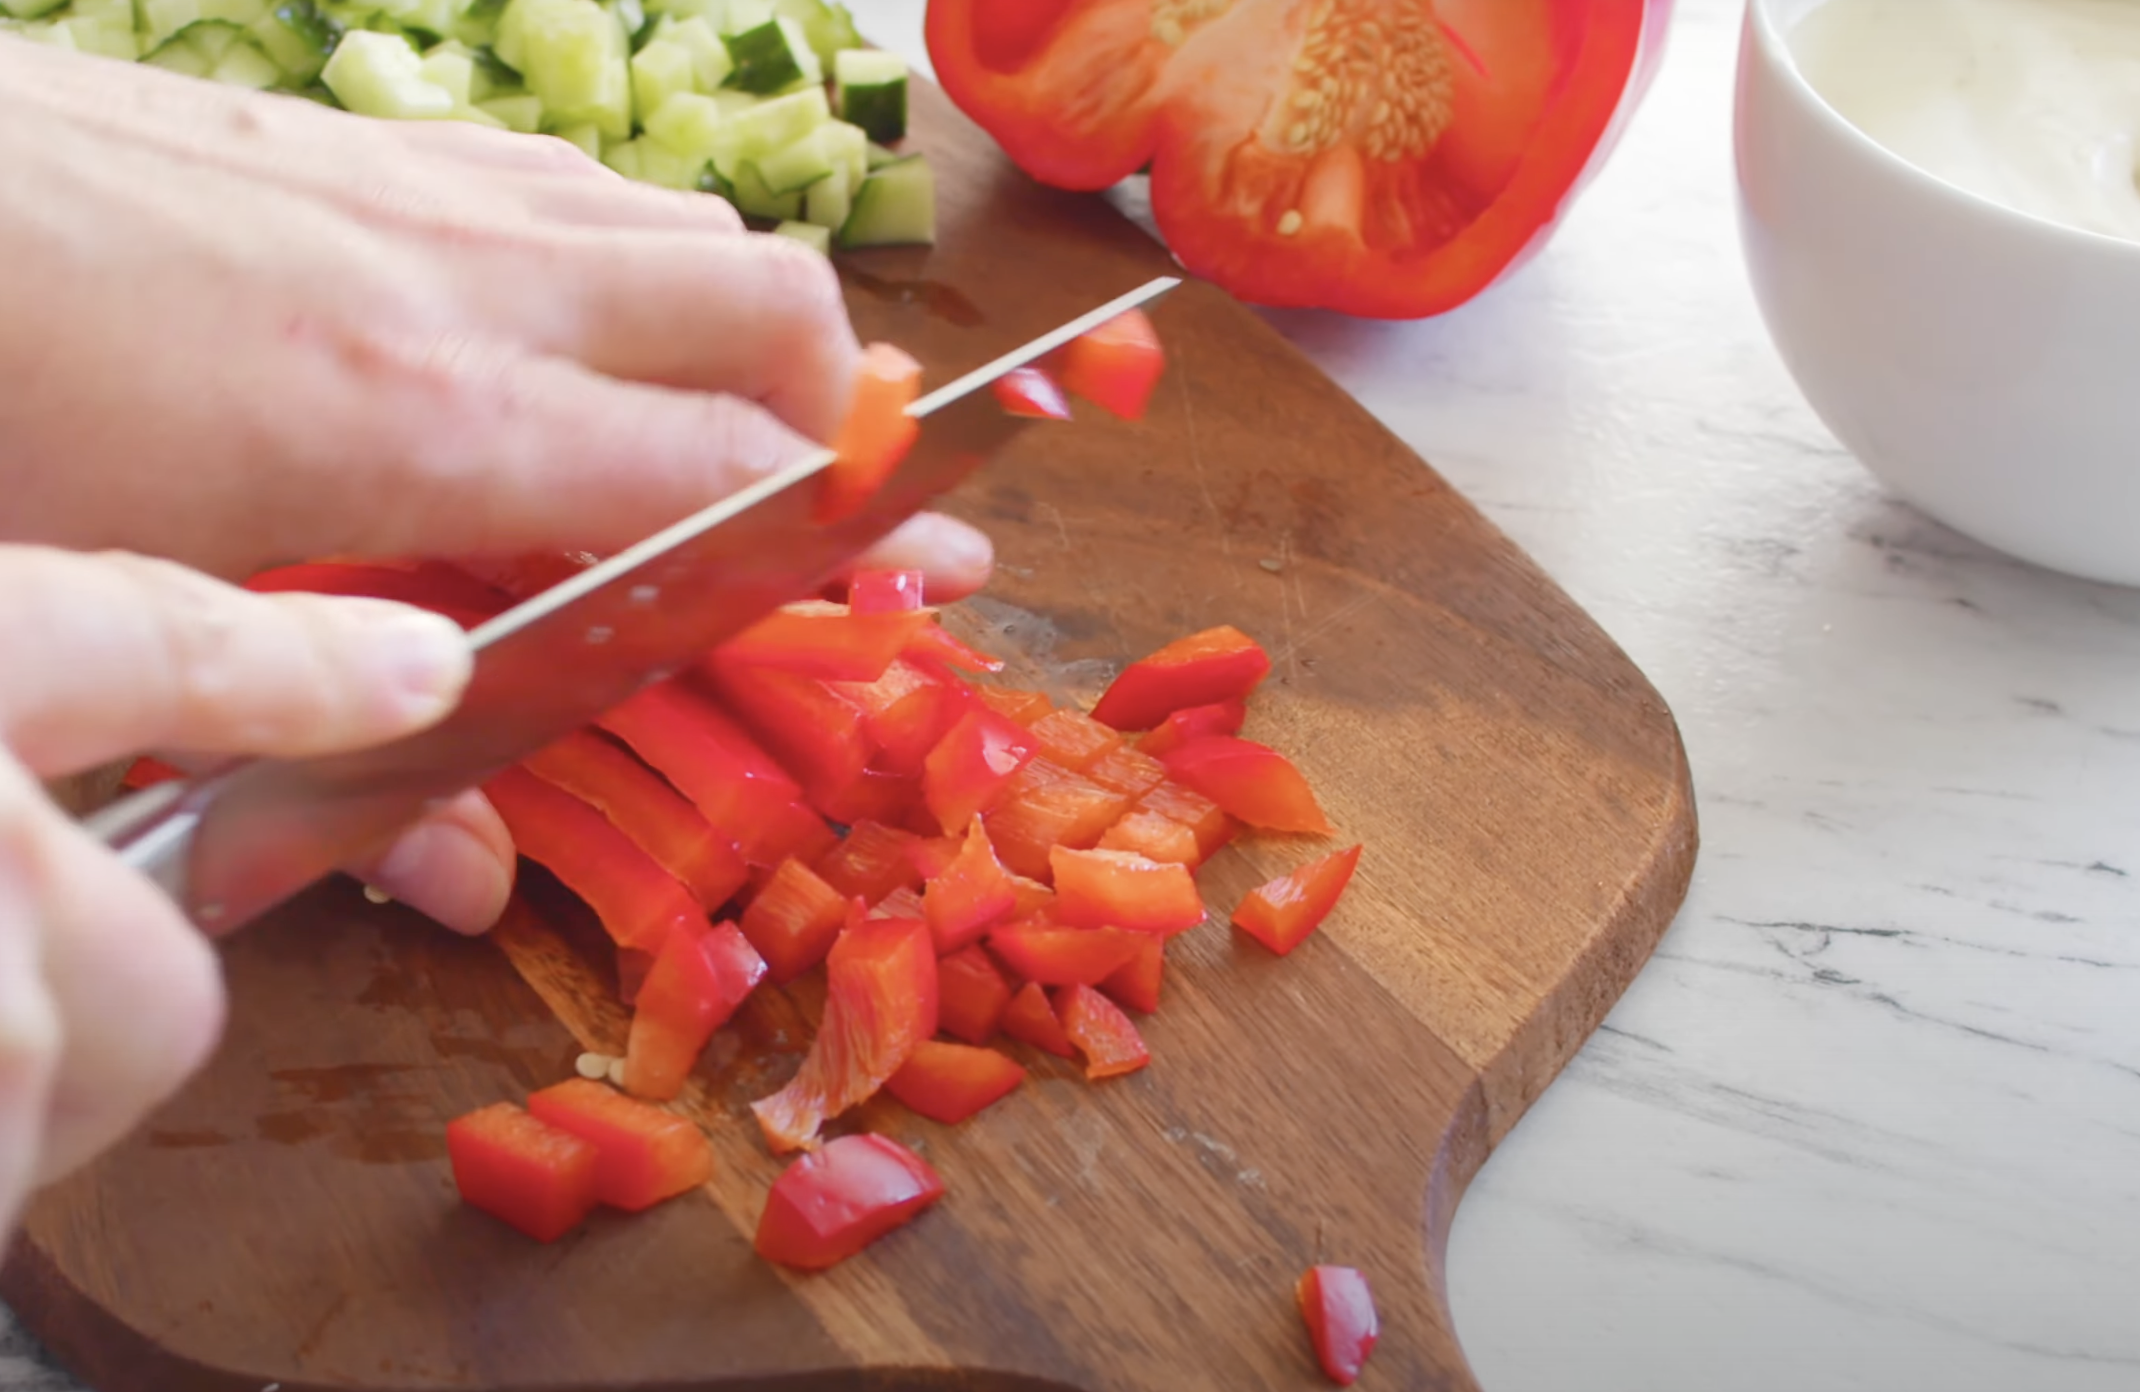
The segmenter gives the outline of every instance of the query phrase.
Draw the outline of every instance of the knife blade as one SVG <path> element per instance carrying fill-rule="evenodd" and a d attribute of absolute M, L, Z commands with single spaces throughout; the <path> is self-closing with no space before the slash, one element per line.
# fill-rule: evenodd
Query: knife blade
<path fill-rule="evenodd" d="M 298 760 L 245 760 L 141 791 L 86 818 L 83 826 L 165 890 L 194 923 L 210 933 L 231 932 L 352 861 L 379 849 L 424 813 L 592 720 L 792 600 L 812 594 L 889 531 L 979 468 L 1035 422 L 1004 410 L 987 387 L 1096 327 L 1177 287 L 1179 278 L 1160 277 L 921 397 L 908 410 L 921 424 L 912 448 L 869 503 L 848 519 L 820 527 L 810 520 L 819 475 L 835 457 L 826 449 L 701 511 L 470 630 L 474 674 L 455 711 L 426 731 L 355 753 Z"/>

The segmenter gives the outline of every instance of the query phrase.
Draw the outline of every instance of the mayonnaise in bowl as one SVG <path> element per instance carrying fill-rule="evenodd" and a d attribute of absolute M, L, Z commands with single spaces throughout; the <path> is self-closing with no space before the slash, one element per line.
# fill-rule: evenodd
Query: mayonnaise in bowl
<path fill-rule="evenodd" d="M 1891 153 L 1934 177 L 2016 212 L 2103 235 L 2140 242 L 2140 0 L 1826 0 L 1792 27 L 1787 42 L 1804 79 L 1840 116 Z"/>

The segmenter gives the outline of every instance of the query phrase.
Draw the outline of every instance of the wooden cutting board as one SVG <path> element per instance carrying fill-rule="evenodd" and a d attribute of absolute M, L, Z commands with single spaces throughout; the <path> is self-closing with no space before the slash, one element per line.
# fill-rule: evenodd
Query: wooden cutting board
<path fill-rule="evenodd" d="M 961 622 L 1063 696 L 1094 697 L 1116 665 L 1186 631 L 1230 621 L 1264 640 L 1276 662 L 1247 731 L 1295 754 L 1363 861 L 1347 901 L 1321 934 L 1283 961 L 1229 933 L 1222 915 L 1241 892 L 1317 848 L 1297 838 L 1245 838 L 1202 876 L 1219 919 L 1176 942 L 1146 1072 L 1098 1086 L 1028 1050 L 1035 1077 L 1013 1098 L 954 1131 L 875 1103 L 858 1119 L 920 1148 L 946 1176 L 950 1197 L 921 1220 L 829 1274 L 794 1278 L 753 1259 L 748 1241 L 775 1166 L 743 1108 L 795 1065 L 771 1000 L 717 1044 L 691 1105 L 717 1138 L 721 1173 L 704 1191 L 634 1220 L 601 1215 L 556 1247 L 539 1246 L 455 1202 L 440 1131 L 450 1116 L 567 1077 L 581 1048 L 620 1052 L 625 1021 L 572 904 L 531 874 L 533 912 L 486 941 L 462 942 L 338 883 L 319 888 L 227 947 L 235 1013 L 214 1066 L 125 1147 L 41 1198 L 9 1260 L 0 1291 L 57 1356 L 100 1392 L 733 1389 L 925 1388 L 1247 1392 L 1322 1387 L 1291 1300 L 1294 1279 L 1318 1258 L 1363 1267 L 1378 1291 L 1384 1336 L 1360 1387 L 1407 1392 L 1475 1386 L 1451 1330 L 1442 1275 L 1445 1236 L 1464 1185 L 1636 973 L 1685 893 L 1697 842 L 1687 767 L 1671 714 L 1629 660 L 1501 534 L 1256 316 L 1208 286 L 1190 285 L 1156 312 L 1172 367 L 1147 420 L 1034 431 L 954 501 L 999 540 L 999 577 Z M 940 171 L 941 243 L 852 257 L 848 279 L 859 329 L 917 352 L 938 382 L 1171 267 L 1165 253 L 1100 200 L 1034 187 L 932 89 L 920 90 L 917 139 Z"/>

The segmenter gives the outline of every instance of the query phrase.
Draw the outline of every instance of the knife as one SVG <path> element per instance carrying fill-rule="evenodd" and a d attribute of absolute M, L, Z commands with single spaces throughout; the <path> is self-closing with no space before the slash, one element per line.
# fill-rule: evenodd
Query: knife
<path fill-rule="evenodd" d="M 826 449 L 715 504 L 470 630 L 474 674 L 456 709 L 438 725 L 394 742 L 349 754 L 294 760 L 243 760 L 143 790 L 86 818 L 83 826 L 165 890 L 196 925 L 213 934 L 233 931 L 346 864 L 378 849 L 424 813 L 585 724 L 754 623 L 781 605 L 817 591 L 876 541 L 994 457 L 1034 421 L 1005 410 L 987 389 L 994 381 L 1178 286 L 1179 278 L 1161 276 L 917 400 L 908 411 L 921 422 L 913 447 L 871 500 L 855 515 L 826 526 L 810 520 L 819 475 L 835 457 Z"/>

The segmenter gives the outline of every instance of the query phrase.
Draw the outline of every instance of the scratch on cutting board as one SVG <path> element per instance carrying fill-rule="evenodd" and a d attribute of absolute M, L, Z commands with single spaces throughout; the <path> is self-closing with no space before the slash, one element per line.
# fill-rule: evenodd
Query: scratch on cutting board
<path fill-rule="evenodd" d="M 1221 524 L 1218 537 L 1222 555 L 1231 558 L 1230 531 L 1211 491 L 1202 465 L 1199 441 L 1192 403 L 1193 393 L 1185 362 L 1177 355 L 1173 364 L 1177 380 L 1181 385 L 1182 408 L 1188 443 L 1190 464 L 1206 506 Z"/>
<path fill-rule="evenodd" d="M 1289 669 L 1297 672 L 1296 655 L 1316 638 L 1362 610 L 1377 602 L 1380 597 L 1374 594 L 1364 594 L 1356 597 L 1296 636 L 1291 632 L 1289 610 L 1286 642 L 1277 659 L 1294 665 Z"/>
<path fill-rule="evenodd" d="M 1062 548 L 1067 551 L 1072 548 L 1063 513 L 1060 508 L 1052 503 L 1042 502 L 1039 507 L 1044 508 L 1053 520 Z"/>

